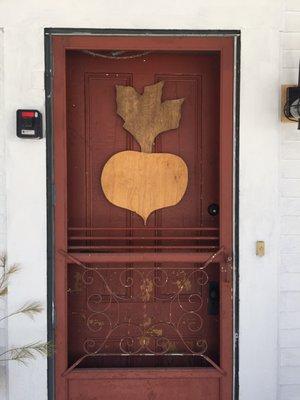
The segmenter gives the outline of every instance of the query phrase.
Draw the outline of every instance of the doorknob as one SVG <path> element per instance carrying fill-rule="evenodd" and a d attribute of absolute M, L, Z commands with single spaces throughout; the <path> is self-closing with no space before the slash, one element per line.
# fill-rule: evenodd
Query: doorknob
<path fill-rule="evenodd" d="M 219 214 L 219 205 L 215 203 L 213 203 L 209 205 L 207 210 L 208 212 L 211 216 L 215 216 Z"/>

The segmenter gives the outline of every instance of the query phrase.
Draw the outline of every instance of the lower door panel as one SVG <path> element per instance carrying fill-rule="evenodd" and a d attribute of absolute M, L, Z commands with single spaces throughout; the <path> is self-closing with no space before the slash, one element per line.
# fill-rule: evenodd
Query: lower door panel
<path fill-rule="evenodd" d="M 131 370 L 131 378 L 127 375 L 117 378 L 109 377 L 105 378 L 102 373 L 93 374 L 93 377 L 81 378 L 79 373 L 74 373 L 68 380 L 68 391 L 70 400 L 101 400 L 110 398 L 116 400 L 131 400 L 137 398 L 140 400 L 165 400 L 169 399 L 184 400 L 189 400 L 193 399 L 202 400 L 219 400 L 219 379 L 211 377 L 202 378 L 198 377 L 191 378 L 185 377 L 178 377 L 175 372 L 172 378 L 158 376 L 151 378 L 151 372 L 142 377 L 138 376 L 134 377 L 135 373 Z"/>

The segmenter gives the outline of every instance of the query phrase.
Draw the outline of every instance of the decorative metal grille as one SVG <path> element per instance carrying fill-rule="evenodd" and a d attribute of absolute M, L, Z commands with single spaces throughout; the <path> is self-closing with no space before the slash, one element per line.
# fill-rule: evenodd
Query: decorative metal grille
<path fill-rule="evenodd" d="M 198 264 L 190 263 L 174 263 L 154 264 L 148 263 L 136 265 L 130 264 L 101 264 L 97 263 L 89 264 L 82 262 L 69 253 L 60 252 L 68 258 L 69 278 L 67 291 L 70 299 L 74 296 L 79 296 L 81 302 L 77 309 L 71 308 L 71 318 L 77 319 L 76 325 L 84 334 L 85 338 L 82 342 L 81 355 L 71 366 L 68 371 L 73 369 L 80 364 L 87 358 L 121 356 L 133 357 L 166 356 L 191 356 L 203 358 L 212 366 L 220 370 L 217 364 L 207 354 L 208 345 L 207 340 L 203 335 L 203 307 L 204 301 L 203 290 L 209 281 L 208 267 L 212 265 L 220 267 L 222 273 L 226 268 L 226 260 L 222 263 L 216 263 L 216 258 L 223 254 L 223 247 L 210 255 L 206 261 Z"/>

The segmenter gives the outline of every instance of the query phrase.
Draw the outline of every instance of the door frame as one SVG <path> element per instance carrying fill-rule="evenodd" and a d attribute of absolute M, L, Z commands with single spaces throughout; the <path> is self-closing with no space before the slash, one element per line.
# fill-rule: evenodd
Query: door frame
<path fill-rule="evenodd" d="M 55 328 L 56 324 L 55 317 L 54 300 L 55 296 L 54 289 L 55 261 L 54 208 L 56 204 L 56 194 L 54 184 L 54 167 L 53 100 L 53 37 L 61 36 L 63 45 L 60 49 L 74 48 L 74 39 L 78 48 L 87 48 L 92 37 L 111 38 L 117 42 L 124 41 L 130 37 L 147 38 L 150 43 L 157 43 L 157 39 L 168 38 L 173 50 L 187 50 L 184 43 L 188 40 L 196 50 L 217 50 L 221 52 L 225 50 L 221 43 L 225 43 L 224 38 L 233 38 L 233 71 L 229 72 L 233 75 L 232 87 L 233 91 L 233 97 L 231 125 L 232 138 L 233 142 L 228 144 L 232 155 L 231 164 L 233 180 L 232 192 L 233 206 L 231 218 L 233 229 L 232 235 L 233 247 L 233 288 L 234 292 L 233 313 L 232 347 L 233 353 L 233 398 L 237 400 L 239 396 L 239 272 L 239 247 L 238 243 L 239 235 L 239 200 L 238 195 L 239 187 L 239 103 L 240 81 L 240 31 L 234 30 L 147 30 L 105 29 L 45 28 L 44 33 L 45 55 L 45 85 L 46 107 L 46 140 L 47 174 L 47 311 L 48 341 L 54 341 Z M 55 360 L 52 356 L 48 361 L 48 399 L 55 399 Z M 168 50 L 163 44 L 160 50 Z M 225 91 L 223 86 L 221 90 Z"/>

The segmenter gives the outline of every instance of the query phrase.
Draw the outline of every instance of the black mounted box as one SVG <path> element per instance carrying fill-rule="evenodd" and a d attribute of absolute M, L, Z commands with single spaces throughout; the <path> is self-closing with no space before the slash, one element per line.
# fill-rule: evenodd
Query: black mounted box
<path fill-rule="evenodd" d="M 17 112 L 17 136 L 20 138 L 30 139 L 33 138 L 43 138 L 42 125 L 42 114 L 38 110 L 26 109 L 18 109 Z"/>

